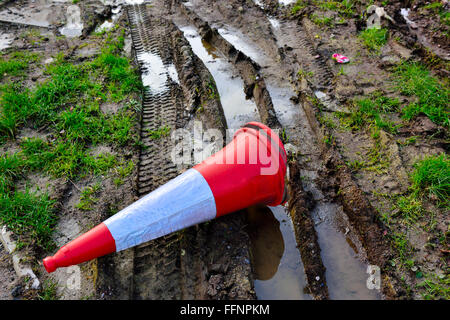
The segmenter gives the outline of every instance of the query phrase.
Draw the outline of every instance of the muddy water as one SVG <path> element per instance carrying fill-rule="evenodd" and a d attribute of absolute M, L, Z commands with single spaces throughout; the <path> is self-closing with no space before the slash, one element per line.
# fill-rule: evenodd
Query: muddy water
<path fill-rule="evenodd" d="M 215 81 L 220 97 L 228 127 L 231 129 L 236 129 L 247 122 L 252 121 L 261 121 L 255 104 L 252 100 L 246 100 L 245 95 L 243 90 L 244 86 L 243 81 L 238 77 L 234 76 L 231 71 L 232 67 L 228 61 L 221 57 L 220 53 L 215 50 L 211 45 L 202 40 L 195 28 L 190 26 L 178 26 L 190 44 L 194 53 L 201 59 L 213 77 Z"/>
<path fill-rule="evenodd" d="M 248 230 L 251 238 L 253 266 L 256 278 L 255 283 L 255 289 L 258 299 L 288 299 L 297 300 L 312 299 L 309 295 L 304 293 L 304 288 L 306 284 L 304 269 L 299 252 L 297 248 L 292 223 L 284 207 L 280 206 L 274 208 L 262 207 L 249 208 L 247 213 L 249 222 Z M 250 100 L 246 100 L 243 91 L 243 81 L 231 73 L 232 67 L 211 45 L 203 41 L 193 27 L 180 27 L 189 42 L 195 54 L 201 59 L 213 76 L 217 86 L 226 118 L 229 128 L 237 128 L 250 120 L 260 120 L 255 104 Z M 220 31 L 228 37 L 236 38 L 225 30 Z M 248 51 L 249 47 L 244 46 L 240 49 Z"/>
<path fill-rule="evenodd" d="M 118 6 L 113 8 L 112 11 L 112 17 L 106 20 L 100 25 L 95 29 L 95 32 L 107 31 L 112 29 L 115 25 L 117 21 L 120 17 L 122 14 L 122 6 L 120 5 Z"/>
<path fill-rule="evenodd" d="M 141 64 L 144 71 L 142 74 L 142 82 L 144 86 L 149 88 L 152 93 L 155 94 L 161 93 L 169 89 L 169 79 L 177 83 L 179 83 L 178 75 L 175 68 L 173 64 L 166 66 L 158 55 L 149 52 L 138 53 L 137 57 Z"/>
<path fill-rule="evenodd" d="M 67 8 L 66 16 L 67 20 L 67 24 L 63 27 L 59 29 L 59 30 L 61 34 L 66 36 L 67 37 L 76 37 L 81 36 L 83 28 L 83 24 L 81 18 L 81 11 L 79 6 L 75 5 L 72 5 Z"/>
<path fill-rule="evenodd" d="M 294 236 L 292 223 L 283 205 L 275 207 L 252 207 L 247 209 L 248 231 L 251 240 L 252 258 L 252 263 L 255 279 L 255 291 L 258 299 L 267 300 L 267 299 L 294 300 L 307 300 L 312 299 L 310 295 L 305 293 L 306 279 L 303 266 L 299 252 L 296 246 L 296 241 Z"/>
<path fill-rule="evenodd" d="M 0 21 L 15 23 L 34 26 L 39 27 L 48 27 L 51 25 L 48 20 L 48 18 L 51 13 L 51 9 L 48 5 L 44 7 L 40 8 L 40 10 L 31 10 L 27 8 L 25 10 L 21 8 L 16 8 L 12 7 L 7 9 L 0 12 Z"/>
<path fill-rule="evenodd" d="M 344 300 L 348 299 L 357 300 L 373 300 L 380 299 L 379 291 L 375 290 L 369 290 L 366 285 L 369 275 L 367 272 L 367 265 L 360 261 L 358 246 L 343 232 L 339 231 L 339 224 L 336 220 L 335 212 L 339 210 L 334 204 L 326 203 L 319 203 L 313 211 L 312 216 L 314 221 L 322 256 L 323 263 L 326 269 L 326 278 L 330 299 L 337 299 Z"/>
<path fill-rule="evenodd" d="M 0 51 L 4 50 L 5 49 L 9 48 L 14 39 L 14 36 L 11 34 L 0 32 Z"/>
<path fill-rule="evenodd" d="M 365 286 L 368 277 L 366 264 L 362 262 L 364 256 L 357 239 L 352 239 L 344 233 L 350 231 L 350 225 L 343 219 L 345 215 L 337 205 L 325 201 L 324 197 L 313 180 L 317 177 L 316 171 L 304 171 L 302 175 L 311 176 L 305 184 L 305 188 L 312 192 L 317 203 L 312 215 L 316 223 L 316 230 L 322 252 L 322 259 L 326 269 L 326 279 L 331 299 L 380 299 L 379 292 L 375 290 L 370 290 Z M 271 61 L 268 55 L 239 32 L 228 26 L 221 26 L 219 30 L 220 34 L 235 47 L 261 65 L 265 67 L 262 72 L 278 118 L 280 122 L 291 137 L 290 141 L 296 145 L 300 153 L 314 155 L 310 152 L 320 149 L 314 142 L 314 137 L 302 107 L 294 103 L 289 99 L 296 94 L 287 79 L 280 78 L 276 71 L 276 62 Z M 283 268 L 284 261 L 290 261 L 301 262 L 289 216 L 284 214 L 285 225 L 273 223 L 274 227 L 279 225 L 282 232 L 284 241 L 293 241 L 291 246 L 286 245 L 286 250 L 276 273 L 268 280 L 257 280 L 254 285 L 258 298 L 267 299 L 301 299 L 310 298 L 298 287 L 305 286 L 303 266 L 297 264 L 294 272 L 290 272 L 290 268 Z M 271 22 L 272 28 L 280 32 L 280 24 L 274 18 Z M 264 260 L 270 251 L 268 248 L 262 255 Z M 255 265 L 257 269 L 259 262 L 255 259 Z M 278 219 L 277 212 L 277 208 L 274 212 Z M 318 163 L 312 167 L 320 166 Z M 276 259 L 272 258 L 273 264 Z"/>

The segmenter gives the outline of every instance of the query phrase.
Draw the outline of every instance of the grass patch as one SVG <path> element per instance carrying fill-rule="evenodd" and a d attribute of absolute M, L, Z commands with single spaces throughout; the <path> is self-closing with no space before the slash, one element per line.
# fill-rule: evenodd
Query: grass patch
<path fill-rule="evenodd" d="M 323 16 L 321 17 L 316 14 L 312 14 L 310 17 L 311 21 L 317 25 L 323 27 L 321 26 L 325 26 L 329 27 L 334 25 L 334 22 L 333 18 Z"/>
<path fill-rule="evenodd" d="M 101 187 L 101 183 L 97 183 L 93 185 L 85 188 L 81 191 L 80 202 L 75 206 L 78 208 L 83 211 L 88 211 L 93 210 L 91 206 L 99 200 L 94 196 L 100 191 Z"/>
<path fill-rule="evenodd" d="M 416 97 L 416 101 L 412 102 L 402 110 L 403 118 L 410 120 L 422 113 L 428 116 L 430 120 L 437 124 L 442 125 L 448 128 L 450 126 L 449 111 L 450 90 L 448 86 L 444 86 L 434 77 L 430 73 L 425 67 L 417 63 L 407 63 L 405 62 L 396 67 L 394 71 L 394 81 L 399 91 L 404 95 Z"/>
<path fill-rule="evenodd" d="M 123 184 L 123 179 L 132 173 L 134 168 L 134 164 L 132 160 L 130 160 L 127 162 L 115 167 L 115 172 L 117 175 L 117 176 L 114 180 L 114 184 L 117 186 L 119 186 Z"/>
<path fill-rule="evenodd" d="M 56 218 L 54 211 L 55 201 L 49 198 L 47 194 L 38 195 L 27 190 L 23 192 L 0 193 L 0 218 L 3 224 L 7 225 L 9 229 L 18 235 L 24 235 L 30 240 L 31 244 L 35 244 L 36 246 L 45 250 L 49 250 L 55 247 L 51 238 L 56 222 Z"/>
<path fill-rule="evenodd" d="M 170 134 L 171 130 L 170 126 L 163 126 L 156 130 L 147 130 L 148 134 L 150 138 L 155 140 L 160 139 L 163 137 L 166 137 Z"/>
<path fill-rule="evenodd" d="M 24 124 L 27 120 L 34 112 L 30 100 L 29 91 L 21 86 L 20 84 L 13 83 L 13 84 L 2 86 L 1 90 L 2 94 L 0 97 L 0 143 L 4 143 L 7 139 L 14 138 L 18 127 Z"/>
<path fill-rule="evenodd" d="M 92 147 L 100 144 L 119 146 L 131 145 L 136 137 L 134 130 L 136 103 L 124 103 L 122 110 L 114 114 L 104 114 L 100 109 L 101 103 L 107 103 L 128 101 L 131 95 L 140 92 L 142 88 L 140 77 L 127 58 L 121 55 L 124 44 L 123 34 L 117 37 L 108 33 L 102 47 L 101 53 L 93 59 L 74 64 L 61 53 L 56 56 L 53 63 L 47 65 L 44 72 L 47 80 L 30 89 L 26 88 L 18 81 L 13 81 L 5 76 L 22 76 L 29 69 L 31 62 L 37 62 L 39 57 L 28 53 L 16 53 L 9 55 L 9 59 L 0 59 L 0 76 L 3 80 L 0 90 L 0 144 L 15 138 L 23 126 L 39 130 L 45 129 L 50 138 L 46 140 L 38 138 L 25 138 L 19 141 L 21 150 L 17 153 L 0 155 L 0 221 L 18 236 L 21 243 L 30 244 L 46 251 L 52 250 L 54 246 L 51 236 L 56 224 L 55 201 L 46 194 L 15 190 L 16 182 L 26 174 L 33 171 L 46 173 L 53 176 L 77 179 L 89 174 L 97 175 L 105 173 L 117 165 L 116 156 L 106 153 L 94 156 L 89 153 Z M 87 190 L 82 194 L 83 208 L 87 208 L 92 204 L 96 190 Z"/>
<path fill-rule="evenodd" d="M 407 223 L 413 224 L 422 217 L 424 216 L 425 211 L 422 204 L 421 200 L 417 198 L 414 194 L 410 194 L 405 196 L 399 196 L 395 202 L 395 206 L 399 211 L 404 219 L 405 219 Z"/>
<path fill-rule="evenodd" d="M 338 127 L 337 126 L 333 119 L 329 114 L 325 113 L 320 113 L 322 114 L 318 114 L 317 118 L 320 124 L 330 129 L 334 129 Z"/>
<path fill-rule="evenodd" d="M 349 114 L 338 114 L 342 121 L 343 126 L 355 130 L 359 130 L 364 127 L 371 126 L 385 130 L 391 133 L 396 133 L 399 126 L 386 118 L 387 114 L 395 112 L 399 110 L 400 104 L 399 100 L 395 98 L 384 97 L 380 92 L 375 92 L 370 97 L 354 101 L 351 113 Z"/>
<path fill-rule="evenodd" d="M 51 237 L 56 221 L 56 216 L 54 212 L 55 201 L 49 198 L 48 194 L 39 194 L 32 192 L 27 189 L 23 192 L 14 190 L 15 182 L 23 173 L 27 169 L 27 164 L 23 157 L 18 154 L 8 155 L 10 154 L 0 155 L 0 221 L 16 234 L 25 237 L 28 241 L 27 242 L 35 245 L 39 248 L 46 250 L 52 249 L 54 245 Z"/>
<path fill-rule="evenodd" d="M 83 144 L 58 140 L 53 143 L 49 143 L 37 138 L 26 138 L 21 141 L 22 150 L 20 154 L 22 156 L 24 165 L 29 171 L 43 171 L 55 177 L 79 178 L 91 173 L 95 175 L 104 174 L 110 169 L 114 167 L 117 161 L 116 157 L 112 154 L 106 153 L 95 156 L 90 155 L 88 151 Z"/>
<path fill-rule="evenodd" d="M 406 264 L 412 252 L 412 248 L 409 244 L 405 234 L 396 232 L 391 235 L 392 243 L 397 252 L 398 252 L 400 260 L 401 263 Z"/>
<path fill-rule="evenodd" d="M 320 1 L 318 0 L 314 0 L 313 3 L 317 6 L 323 10 L 327 10 L 334 11 L 345 17 L 351 17 L 354 13 L 354 6 L 356 1 L 352 0 L 335 1 L 331 0 Z"/>
<path fill-rule="evenodd" d="M 109 101 L 118 102 L 122 101 L 134 92 L 138 92 L 143 88 L 138 75 L 132 67 L 128 59 L 120 55 L 124 42 L 123 35 L 114 41 L 109 35 L 101 53 L 96 59 L 75 65 L 65 60 L 63 55 L 58 55 L 55 62 L 47 67 L 45 72 L 50 78 L 32 90 L 25 89 L 20 84 L 14 83 L 3 85 L 0 100 L 0 143 L 9 138 L 14 138 L 18 128 L 27 123 L 36 127 L 47 125 L 51 123 L 56 125 L 58 132 L 68 127 L 69 140 L 89 140 L 94 144 L 106 137 L 112 137 L 122 143 L 126 142 L 124 136 L 129 136 L 129 130 L 132 126 L 133 121 L 127 113 L 109 117 L 102 115 L 99 109 L 100 103 Z"/>
<path fill-rule="evenodd" d="M 373 53 L 379 54 L 381 48 L 385 45 L 387 41 L 388 31 L 386 28 L 368 28 L 370 29 L 366 29 L 359 34 L 359 37 L 362 41 L 364 45 L 368 48 L 370 52 L 375 52 Z"/>
<path fill-rule="evenodd" d="M 425 300 L 429 300 L 434 299 L 434 300 L 439 299 L 450 300 L 450 278 L 448 275 L 438 276 L 434 274 L 425 274 L 425 280 L 417 285 L 417 287 L 425 289 L 425 291 L 422 295 Z"/>
<path fill-rule="evenodd" d="M 10 76 L 23 76 L 25 72 L 28 68 L 31 63 L 35 63 L 39 61 L 39 55 L 33 53 L 18 51 L 10 54 L 6 60 L 3 56 L 0 60 L 0 81 L 5 77 Z"/>
<path fill-rule="evenodd" d="M 47 280 L 43 282 L 42 288 L 38 295 L 39 300 L 56 300 L 58 299 L 57 292 L 57 287 L 58 283 L 52 280 Z"/>
<path fill-rule="evenodd" d="M 428 156 L 414 165 L 414 170 L 412 174 L 412 184 L 411 188 L 414 194 L 420 196 L 426 196 L 429 198 L 437 200 L 439 205 L 442 206 L 449 207 L 450 192 L 450 160 L 447 154 L 443 153 L 440 155 L 432 156 Z"/>
<path fill-rule="evenodd" d="M 385 152 L 385 147 L 382 143 L 380 137 L 380 131 L 377 126 L 371 129 L 371 136 L 374 141 L 373 146 L 368 150 L 367 157 L 366 161 L 364 161 L 364 169 L 370 171 L 374 171 L 378 173 L 384 173 L 389 166 L 390 162 L 389 156 Z"/>
<path fill-rule="evenodd" d="M 308 5 L 308 3 L 306 1 L 302 0 L 297 0 L 296 2 L 291 9 L 291 15 L 295 15 L 297 13 L 301 10 L 307 7 Z"/>
<path fill-rule="evenodd" d="M 424 209 L 422 201 L 424 197 L 436 202 L 438 206 L 449 208 L 450 184 L 450 161 L 445 153 L 434 156 L 428 156 L 424 159 L 415 163 L 413 171 L 411 175 L 412 184 L 409 188 L 408 194 L 394 197 L 394 208 L 398 211 L 397 215 L 400 214 L 402 219 L 408 224 L 413 224 L 426 215 L 431 214 Z M 430 224 L 433 225 L 433 219 L 428 219 Z"/>
<path fill-rule="evenodd" d="M 15 137 L 19 129 L 25 125 L 37 128 L 50 125 L 54 139 L 51 143 L 36 139 L 25 139 L 21 144 L 29 170 L 43 170 L 57 177 L 65 176 L 72 178 L 90 173 L 96 174 L 103 173 L 115 165 L 115 157 L 107 154 L 93 157 L 88 154 L 88 147 L 102 144 L 126 145 L 134 141 L 133 131 L 135 116 L 132 104 L 126 104 L 122 110 L 115 114 L 103 114 L 100 110 L 100 103 L 123 101 L 131 94 L 140 91 L 142 87 L 139 77 L 128 60 L 120 55 L 124 42 L 123 35 L 114 40 L 109 34 L 100 55 L 93 60 L 75 65 L 66 60 L 63 55 L 58 55 L 53 63 L 46 68 L 45 73 L 49 76 L 48 80 L 31 90 L 23 88 L 20 84 L 14 83 L 3 85 L 0 101 L 0 144 Z"/>

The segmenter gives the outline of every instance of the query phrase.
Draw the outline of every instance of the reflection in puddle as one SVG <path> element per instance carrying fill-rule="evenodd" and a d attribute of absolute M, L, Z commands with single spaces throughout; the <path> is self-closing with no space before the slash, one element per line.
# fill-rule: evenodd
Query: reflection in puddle
<path fill-rule="evenodd" d="M 114 26 L 116 22 L 120 17 L 122 13 L 122 7 L 120 6 L 118 6 L 112 9 L 112 15 L 110 19 L 108 19 L 105 21 L 95 29 L 95 32 L 99 32 L 111 30 Z"/>
<path fill-rule="evenodd" d="M 369 276 L 366 272 L 367 270 L 367 265 L 360 261 L 356 245 L 347 237 L 337 229 L 336 222 L 332 220 L 338 208 L 334 205 L 329 203 L 318 203 L 312 213 L 312 216 L 316 224 L 315 228 L 317 233 L 323 262 L 326 269 L 326 277 L 329 294 L 331 299 L 348 299 L 369 300 L 380 299 L 379 293 L 375 290 L 369 290 L 365 284 Z"/>
<path fill-rule="evenodd" d="M 11 34 L 4 33 L 0 33 L 0 51 L 5 49 L 9 48 L 14 39 L 13 35 Z"/>
<path fill-rule="evenodd" d="M 264 64 L 260 57 L 262 57 L 259 51 L 255 49 L 246 42 L 242 40 L 243 36 L 237 30 L 233 30 L 229 27 L 225 28 L 218 28 L 218 33 L 227 41 L 231 44 L 238 50 L 242 52 L 256 62 L 260 64 Z"/>
<path fill-rule="evenodd" d="M 280 3 L 286 6 L 288 5 L 296 2 L 296 0 L 279 0 L 279 4 Z"/>
<path fill-rule="evenodd" d="M 67 37 L 76 37 L 81 36 L 83 28 L 83 24 L 81 20 L 81 12 L 79 6 L 75 5 L 72 5 L 67 8 L 66 18 L 67 16 L 67 25 L 59 29 L 61 34 L 66 36 Z"/>
<path fill-rule="evenodd" d="M 310 295 L 304 293 L 304 289 L 306 285 L 306 278 L 299 251 L 297 247 L 292 224 L 290 218 L 285 210 L 283 206 L 271 207 L 258 207 L 247 208 L 248 232 L 251 240 L 252 260 L 252 265 L 255 276 L 255 289 L 258 299 L 268 300 L 269 299 L 281 299 L 300 300 L 311 299 Z"/>
<path fill-rule="evenodd" d="M 229 129 L 236 129 L 247 122 L 252 121 L 261 121 L 255 104 L 252 100 L 246 100 L 245 95 L 243 90 L 244 86 L 242 79 L 233 75 L 230 70 L 233 68 L 227 60 L 221 58 L 218 52 L 215 53 L 215 49 L 204 41 L 202 41 L 195 28 L 189 26 L 179 27 L 190 44 L 194 53 L 200 58 L 214 78 L 220 97 L 227 123 Z"/>
<path fill-rule="evenodd" d="M 33 26 L 40 27 L 49 27 L 50 25 L 48 18 L 52 11 L 48 6 L 45 6 L 40 9 L 34 12 L 27 7 L 18 9 L 19 8 L 10 7 L 0 12 L 0 21 L 15 23 Z"/>
<path fill-rule="evenodd" d="M 273 18 L 271 18 L 269 17 L 268 19 L 274 29 L 279 29 L 280 25 L 280 23 L 277 19 Z"/>
<path fill-rule="evenodd" d="M 283 236 L 280 230 L 280 223 L 273 215 L 271 211 L 268 207 L 257 208 L 253 207 L 248 210 L 247 214 L 248 222 L 251 227 L 249 229 L 249 234 L 251 238 L 252 246 L 252 250 L 254 273 L 257 280 L 270 280 L 276 273 L 285 248 L 284 243 Z"/>
<path fill-rule="evenodd" d="M 142 64 L 143 71 L 141 76 L 144 87 L 149 87 L 152 94 L 156 94 L 161 93 L 169 89 L 169 77 L 173 82 L 179 83 L 178 76 L 177 72 L 174 65 L 165 66 L 161 58 L 157 55 L 153 53 L 149 52 L 145 52 L 141 53 L 138 53 L 137 56 L 138 61 Z"/>

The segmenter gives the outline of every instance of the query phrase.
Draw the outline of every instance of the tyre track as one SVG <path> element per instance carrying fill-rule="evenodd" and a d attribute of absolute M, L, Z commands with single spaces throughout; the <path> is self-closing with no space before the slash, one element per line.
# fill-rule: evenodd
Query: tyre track
<path fill-rule="evenodd" d="M 173 83 L 169 83 L 167 90 L 155 94 L 146 88 L 144 93 L 141 126 L 141 140 L 144 146 L 139 157 L 138 180 L 138 192 L 140 197 L 150 192 L 178 175 L 177 167 L 170 159 L 168 151 L 174 147 L 169 137 L 162 137 L 156 140 L 149 137 L 149 131 L 155 131 L 166 125 L 172 128 L 179 128 L 182 121 L 179 115 L 181 95 L 181 89 Z M 177 299 L 181 298 L 180 245 L 178 232 L 171 234 L 137 246 L 134 250 L 133 290 L 132 299 Z M 136 53 L 136 58 L 142 72 L 146 71 L 146 62 L 142 57 L 143 53 L 150 52 L 160 57 L 166 67 L 170 62 L 169 45 L 160 46 L 168 42 L 162 37 L 169 30 L 168 23 L 163 20 L 156 24 L 148 18 L 145 5 L 133 5 L 126 8 L 130 24 L 132 40 Z"/>
<path fill-rule="evenodd" d="M 104 291 L 110 298 L 133 299 L 254 299 L 253 283 L 249 261 L 248 235 L 242 230 L 245 224 L 242 214 L 235 213 L 204 224 L 194 226 L 124 251 L 104 260 L 101 265 L 105 275 L 101 275 Z M 173 129 L 181 128 L 191 130 L 195 120 L 200 120 L 206 128 L 217 128 L 225 137 L 226 123 L 220 100 L 210 98 L 210 88 L 217 90 L 211 75 L 203 64 L 193 53 L 188 42 L 173 23 L 161 17 L 168 15 L 167 3 L 156 2 L 150 8 L 145 5 L 133 5 L 126 8 L 136 60 L 143 75 L 144 85 L 146 73 L 157 70 L 157 66 L 146 60 L 146 54 L 150 53 L 160 58 L 164 67 L 175 67 L 178 82 L 167 78 L 166 86 L 161 90 L 152 90 L 148 87 L 144 90 L 141 117 L 141 141 L 143 146 L 140 152 L 137 181 L 137 196 L 141 197 L 179 174 L 191 164 L 174 165 L 170 156 L 174 144 L 168 135 L 156 139 L 149 137 L 149 133 L 167 126 Z M 221 244 L 224 248 L 218 251 L 217 244 Z M 216 267 L 223 264 L 223 268 Z"/>

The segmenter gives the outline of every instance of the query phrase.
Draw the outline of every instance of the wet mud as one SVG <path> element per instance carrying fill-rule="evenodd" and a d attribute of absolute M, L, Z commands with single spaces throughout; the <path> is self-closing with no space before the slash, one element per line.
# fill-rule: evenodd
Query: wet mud
<path fill-rule="evenodd" d="M 23 0 L 19 5 L 26 9 L 20 14 L 9 8 L 10 2 L 0 6 L 0 23 L 14 28 L 0 33 L 0 51 L 11 46 L 37 49 L 10 35 L 22 28 L 34 27 L 67 37 L 63 40 L 51 38 L 45 49 L 62 47 L 84 60 L 91 54 L 79 41 L 93 34 L 129 22 L 128 44 L 144 84 L 138 130 L 143 146 L 134 154 L 138 166 L 121 191 L 113 192 L 112 182 L 106 184 L 111 196 L 98 206 L 93 221 L 100 222 L 116 211 L 180 174 L 194 164 L 174 164 L 169 153 L 176 143 L 169 134 L 156 140 L 148 134 L 162 128 L 194 130 L 200 121 L 204 129 L 217 129 L 225 138 L 227 129 L 236 129 L 248 121 L 261 121 L 279 133 L 289 155 L 287 182 L 289 197 L 286 207 L 253 207 L 169 235 L 134 248 L 98 259 L 82 269 L 93 282 L 86 285 L 98 299 L 384 299 L 417 298 L 404 286 L 418 284 L 414 273 L 405 274 L 397 270 L 393 262 L 396 258 L 388 228 L 382 221 L 380 191 L 402 196 L 408 189 L 409 170 L 421 153 L 436 154 L 449 149 L 445 130 L 421 115 L 407 126 L 401 127 L 396 137 L 381 130 L 380 137 L 390 161 L 389 169 L 384 172 L 355 171 L 349 165 L 374 144 L 367 133 L 346 131 L 324 126 L 322 119 L 338 114 L 348 114 L 352 99 L 380 90 L 391 96 L 396 96 L 385 80 L 391 67 L 403 59 L 410 61 L 422 56 L 438 73 L 445 74 L 448 49 L 437 31 L 430 36 L 432 22 L 424 20 L 421 0 L 413 8 L 403 1 L 390 2 L 385 8 L 396 22 L 387 24 L 393 34 L 378 57 L 365 53 L 356 37 L 366 24 L 355 15 L 335 27 L 336 33 L 316 24 L 310 16 L 322 10 L 310 4 L 293 14 L 291 10 L 295 2 L 269 0 L 247 1 L 174 0 L 132 4 L 122 1 L 91 1 L 77 5 L 66 3 L 58 6 L 53 18 L 47 13 L 55 8 L 50 1 L 39 2 L 41 9 L 36 11 Z M 63 209 L 58 241 L 62 243 L 82 232 L 85 224 L 79 216 L 72 218 L 74 204 L 80 195 L 80 188 L 90 181 L 84 181 L 79 185 L 64 181 L 55 191 Z M 408 232 L 427 270 L 434 270 L 442 256 L 425 248 L 424 235 Z M 334 51 L 344 52 L 353 60 L 344 68 L 329 59 Z M 381 270 L 381 287 L 373 289 L 368 281 L 373 266 Z M 401 144 L 413 135 L 423 138 L 424 143 L 412 145 Z M 438 230 L 446 228 L 438 210 Z M 124 189 L 128 191 L 126 199 L 118 200 Z M 102 106 L 113 113 L 117 106 Z M 31 177 L 37 183 L 46 183 L 39 177 Z M 364 11 L 363 4 L 357 4 L 357 10 Z M 222 148 L 226 141 L 221 141 L 217 147 Z"/>

